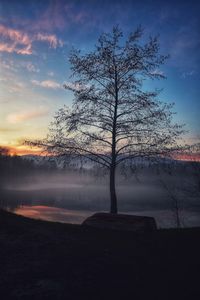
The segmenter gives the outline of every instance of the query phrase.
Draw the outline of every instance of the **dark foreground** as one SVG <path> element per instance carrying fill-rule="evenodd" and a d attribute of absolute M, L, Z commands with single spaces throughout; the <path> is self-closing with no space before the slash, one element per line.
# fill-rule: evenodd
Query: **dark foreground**
<path fill-rule="evenodd" d="M 5 212 L 0 211 L 0 299 L 38 299 L 118 299 L 162 299 L 200 299 L 200 228 L 176 230 L 159 230 L 153 233 L 139 234 L 128 232 L 98 230 L 78 225 L 63 224 L 32 220 Z"/>

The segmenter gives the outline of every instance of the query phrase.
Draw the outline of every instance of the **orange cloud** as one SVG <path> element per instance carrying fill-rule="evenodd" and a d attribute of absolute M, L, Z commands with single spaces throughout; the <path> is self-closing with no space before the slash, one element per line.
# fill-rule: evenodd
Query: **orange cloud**
<path fill-rule="evenodd" d="M 24 146 L 0 146 L 1 147 L 2 147 L 8 150 L 8 153 L 11 155 L 19 155 L 17 156 L 26 155 L 30 155 L 28 154 L 33 155 L 45 155 L 45 153 L 41 152 L 41 149 L 36 147 L 29 148 L 31 147 L 28 146 L 22 145 Z"/>

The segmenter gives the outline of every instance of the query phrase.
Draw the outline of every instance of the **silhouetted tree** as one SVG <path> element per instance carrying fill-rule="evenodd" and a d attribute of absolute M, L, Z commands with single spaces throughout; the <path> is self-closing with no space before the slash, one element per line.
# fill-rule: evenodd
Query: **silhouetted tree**
<path fill-rule="evenodd" d="M 0 156 L 8 156 L 9 154 L 9 149 L 5 147 L 1 146 L 0 147 Z"/>
<path fill-rule="evenodd" d="M 126 41 L 124 41 L 122 31 L 116 26 L 110 34 L 102 34 L 99 38 L 94 51 L 82 55 L 79 50 L 72 50 L 70 57 L 71 68 L 74 79 L 73 83 L 66 83 L 64 87 L 73 92 L 75 97 L 71 108 L 66 106 L 57 112 L 48 137 L 42 141 L 29 142 L 29 144 L 42 146 L 49 152 L 53 153 L 83 156 L 107 168 L 110 173 L 110 197 L 111 201 L 110 212 L 117 213 L 117 201 L 115 185 L 115 175 L 117 166 L 124 161 L 140 156 L 164 155 L 176 146 L 176 141 L 182 132 L 182 127 L 172 123 L 172 104 L 163 103 L 157 100 L 160 91 L 143 91 L 142 86 L 144 79 L 165 78 L 159 68 L 165 61 L 167 57 L 159 54 L 159 43 L 157 38 L 150 38 L 145 44 L 140 41 L 143 33 L 140 27 L 130 34 Z"/>

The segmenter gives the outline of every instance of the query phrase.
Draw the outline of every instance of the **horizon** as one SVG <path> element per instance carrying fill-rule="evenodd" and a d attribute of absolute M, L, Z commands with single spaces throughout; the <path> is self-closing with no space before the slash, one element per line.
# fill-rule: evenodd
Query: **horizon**
<path fill-rule="evenodd" d="M 162 157 L 162 156 L 159 158 L 170 159 L 174 161 L 194 162 L 200 162 L 200 153 L 196 152 L 197 153 L 189 153 L 175 154 L 170 157 Z M 22 152 L 18 151 L 20 152 L 17 153 L 7 148 L 8 152 L 8 155 L 12 157 L 14 156 L 25 157 L 29 156 L 38 157 L 59 157 L 64 155 L 60 155 L 44 154 L 41 153 L 41 150 L 35 150 L 35 152 L 28 149 L 29 150 L 22 150 Z M 139 159 L 141 158 L 149 160 L 152 158 L 150 157 L 145 158 L 141 156 Z M 66 156 L 68 155 L 67 153 Z"/>

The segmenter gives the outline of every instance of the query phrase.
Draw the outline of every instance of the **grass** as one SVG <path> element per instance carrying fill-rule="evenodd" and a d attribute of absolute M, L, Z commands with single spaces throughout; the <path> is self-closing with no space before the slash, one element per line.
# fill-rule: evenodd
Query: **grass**
<path fill-rule="evenodd" d="M 79 225 L 64 224 L 33 220 L 0 210 L 0 299 L 38 299 L 131 299 L 169 299 L 200 299 L 200 287 L 199 283 L 200 273 L 200 228 L 159 230 L 153 233 L 137 233 L 95 229 Z"/>

